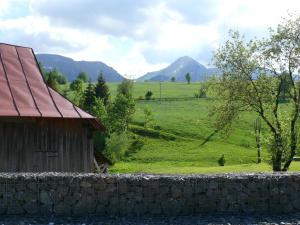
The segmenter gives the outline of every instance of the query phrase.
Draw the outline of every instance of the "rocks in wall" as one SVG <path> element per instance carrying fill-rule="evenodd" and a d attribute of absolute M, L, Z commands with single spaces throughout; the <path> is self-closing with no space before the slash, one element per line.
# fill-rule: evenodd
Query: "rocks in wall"
<path fill-rule="evenodd" d="M 0 214 L 43 214 L 77 215 L 88 214 L 125 216 L 159 215 L 175 216 L 180 215 L 194 215 L 203 213 L 222 212 L 292 212 L 300 210 L 300 174 L 296 173 L 278 174 L 239 174 L 171 176 L 163 175 L 113 175 L 91 174 L 59 173 L 45 173 L 37 174 L 31 173 L 7 174 L 1 173 L 0 178 Z"/>

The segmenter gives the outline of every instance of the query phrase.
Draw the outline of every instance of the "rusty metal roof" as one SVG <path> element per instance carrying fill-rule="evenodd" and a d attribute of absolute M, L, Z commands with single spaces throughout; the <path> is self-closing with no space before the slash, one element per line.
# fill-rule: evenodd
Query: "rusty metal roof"
<path fill-rule="evenodd" d="M 60 118 L 77 118 L 89 120 L 94 126 L 103 127 L 94 117 L 73 104 L 73 103 L 57 92 L 46 85 L 42 75 L 35 55 L 32 49 L 30 48 L 0 43 L 0 117 L 8 116 L 25 117 L 37 117 Z"/>

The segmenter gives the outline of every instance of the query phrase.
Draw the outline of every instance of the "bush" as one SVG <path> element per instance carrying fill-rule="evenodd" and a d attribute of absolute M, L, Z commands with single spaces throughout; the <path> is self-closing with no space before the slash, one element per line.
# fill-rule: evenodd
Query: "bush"
<path fill-rule="evenodd" d="M 112 133 L 109 137 L 105 139 L 106 146 L 103 153 L 113 164 L 119 160 L 124 156 L 126 151 L 128 147 L 128 141 L 127 134 L 124 132 L 119 134 L 117 133 Z"/>
<path fill-rule="evenodd" d="M 148 100 L 150 100 L 152 98 L 153 92 L 150 90 L 148 90 L 145 95 L 145 99 Z"/>
<path fill-rule="evenodd" d="M 225 158 L 224 154 L 222 154 L 222 155 L 218 160 L 219 167 L 220 166 L 224 166 L 226 161 Z"/>

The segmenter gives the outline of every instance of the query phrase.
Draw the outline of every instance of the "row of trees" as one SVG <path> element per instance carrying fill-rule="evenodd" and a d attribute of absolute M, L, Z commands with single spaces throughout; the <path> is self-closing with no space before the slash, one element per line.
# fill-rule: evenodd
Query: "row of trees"
<path fill-rule="evenodd" d="M 73 99 L 72 100 L 84 109 L 99 119 L 105 126 L 107 130 L 103 133 L 97 133 L 94 138 L 96 150 L 101 152 L 113 163 L 120 159 L 125 153 L 128 147 L 128 125 L 135 110 L 135 105 L 133 95 L 133 83 L 129 80 L 124 80 L 118 87 L 116 96 L 112 101 L 109 91 L 109 89 L 101 72 L 95 85 L 90 81 L 85 85 L 87 79 L 83 79 L 82 73 L 78 75 L 77 79 L 70 84 L 70 89 L 72 92 Z"/>
<path fill-rule="evenodd" d="M 185 76 L 185 78 L 188 84 L 190 84 L 191 81 L 191 77 L 190 73 L 186 73 Z M 175 82 L 176 80 L 176 79 L 173 75 L 170 80 L 171 82 Z"/>
<path fill-rule="evenodd" d="M 39 66 L 41 70 L 42 74 L 47 85 L 51 87 L 55 90 L 57 90 L 59 89 L 59 85 L 62 85 L 67 84 L 68 80 L 67 80 L 66 76 L 65 76 L 56 69 L 50 70 L 51 71 L 46 70 L 41 62 L 39 62 Z"/>
<path fill-rule="evenodd" d="M 135 104 L 133 96 L 133 83 L 129 80 L 125 80 L 118 86 L 116 98 L 112 99 L 109 90 L 102 73 L 99 74 L 96 84 L 92 83 L 87 74 L 83 72 L 79 73 L 76 78 L 68 86 L 66 77 L 57 70 L 56 69 L 49 71 L 46 70 L 40 62 L 40 67 L 47 85 L 58 91 L 77 105 L 96 117 L 105 125 L 106 129 L 105 133 L 96 133 L 94 137 L 95 147 L 97 151 L 100 151 L 113 163 L 121 158 L 125 153 L 128 147 L 128 125 L 135 110 Z"/>

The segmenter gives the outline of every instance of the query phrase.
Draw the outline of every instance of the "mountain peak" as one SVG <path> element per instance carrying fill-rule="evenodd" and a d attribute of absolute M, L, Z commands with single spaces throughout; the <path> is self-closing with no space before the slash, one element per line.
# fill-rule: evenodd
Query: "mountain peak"
<path fill-rule="evenodd" d="M 188 56 L 183 56 L 179 58 L 175 61 L 195 61 L 192 57 Z"/>
<path fill-rule="evenodd" d="M 199 81 L 207 79 L 207 75 L 211 73 L 209 72 L 211 71 L 194 59 L 188 56 L 184 56 L 179 58 L 172 63 L 167 67 L 161 70 L 153 72 L 148 73 L 138 79 L 140 81 L 144 81 L 148 80 L 155 81 L 161 80 L 159 81 L 170 81 L 171 78 L 174 77 L 176 78 L 176 81 L 185 81 L 185 74 L 190 73 L 193 82 L 194 81 Z"/>

